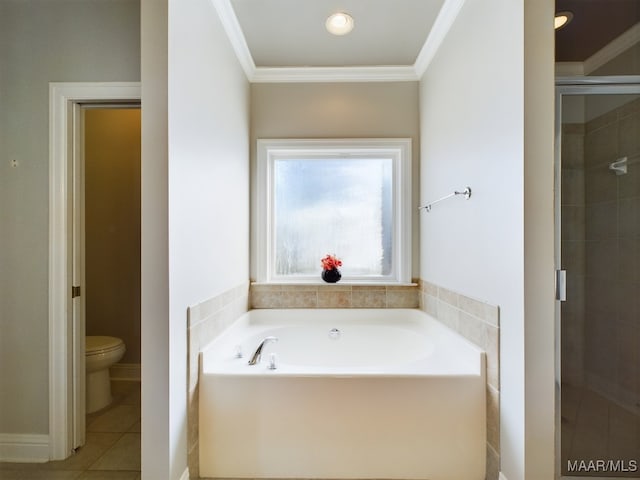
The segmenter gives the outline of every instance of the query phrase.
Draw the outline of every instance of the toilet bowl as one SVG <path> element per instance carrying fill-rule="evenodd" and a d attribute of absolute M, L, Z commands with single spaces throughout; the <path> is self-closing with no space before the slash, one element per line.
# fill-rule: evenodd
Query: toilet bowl
<path fill-rule="evenodd" d="M 86 372 L 86 413 L 91 413 L 101 409 L 109 405 L 112 400 L 110 384 L 109 367 L 119 361 L 123 356 L 126 350 L 125 346 L 122 340 L 116 337 L 104 336 L 86 336 L 85 364 Z"/>

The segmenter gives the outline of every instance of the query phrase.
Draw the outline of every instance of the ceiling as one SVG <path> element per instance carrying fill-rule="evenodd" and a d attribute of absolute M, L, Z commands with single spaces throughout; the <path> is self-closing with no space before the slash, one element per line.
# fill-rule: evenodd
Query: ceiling
<path fill-rule="evenodd" d="M 388 66 L 413 65 L 422 48 L 445 0 L 231 0 L 231 4 L 243 33 L 256 67 L 289 67 Z M 329 15 L 337 12 L 347 12 L 354 18 L 355 28 L 350 34 L 343 36 L 333 36 L 325 30 L 325 21 Z"/>
<path fill-rule="evenodd" d="M 310 81 L 319 80 L 348 81 L 354 79 L 380 81 L 419 79 L 453 23 L 465 0 L 213 0 L 245 71 L 252 81 Z M 633 31 L 633 42 L 637 42 L 640 35 L 640 0 L 556 0 L 556 11 L 571 11 L 574 19 L 565 27 L 556 32 L 556 62 L 583 62 L 624 33 Z M 355 28 L 350 34 L 343 36 L 330 35 L 325 29 L 325 20 L 329 15 L 339 11 L 351 14 L 355 21 Z"/>
<path fill-rule="evenodd" d="M 422 77 L 466 0 L 211 0 L 214 6 L 236 54 L 249 80 L 254 83 L 269 82 L 417 81 Z M 326 31 L 325 22 L 330 15 L 340 11 L 352 14 L 356 26 L 350 34 L 343 36 L 333 36 Z"/>
<path fill-rule="evenodd" d="M 629 29 L 640 21 L 640 0 L 556 0 L 556 12 L 569 11 L 573 13 L 573 19 L 567 26 L 556 31 L 556 62 L 583 62 Z"/>

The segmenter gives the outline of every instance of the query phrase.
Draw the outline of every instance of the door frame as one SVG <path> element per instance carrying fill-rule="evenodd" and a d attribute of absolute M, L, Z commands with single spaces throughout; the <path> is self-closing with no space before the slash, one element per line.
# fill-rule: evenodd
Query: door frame
<path fill-rule="evenodd" d="M 556 78 L 555 111 L 555 157 L 554 161 L 555 179 L 554 197 L 555 219 L 555 267 L 557 271 L 562 268 L 561 259 L 561 179 L 562 97 L 566 95 L 640 94 L 640 75 L 626 76 L 560 77 Z M 557 299 L 555 313 L 555 339 L 556 353 L 555 376 L 556 403 L 555 414 L 555 434 L 556 478 L 563 480 L 604 480 L 614 477 L 594 477 L 566 476 L 562 475 L 561 436 L 561 309 L 560 303 Z"/>
<path fill-rule="evenodd" d="M 84 430 L 84 418 L 76 418 L 76 405 L 83 409 L 85 381 L 84 376 L 84 320 L 82 315 L 84 300 L 82 296 L 72 300 L 71 288 L 79 273 L 74 271 L 74 233 L 74 202 L 80 201 L 74 191 L 79 185 L 78 155 L 82 146 L 78 136 L 78 112 L 81 104 L 92 103 L 132 102 L 141 103 L 141 82 L 88 82 L 58 83 L 49 83 L 49 277 L 48 281 L 49 301 L 48 323 L 49 327 L 49 460 L 60 460 L 72 455 L 79 430 Z"/>

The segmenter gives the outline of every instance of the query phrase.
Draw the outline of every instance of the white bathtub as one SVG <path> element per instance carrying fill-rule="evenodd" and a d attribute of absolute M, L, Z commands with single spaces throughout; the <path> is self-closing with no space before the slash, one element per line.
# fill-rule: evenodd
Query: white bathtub
<path fill-rule="evenodd" d="M 200 476 L 217 478 L 275 478 L 480 480 L 485 478 L 485 360 L 483 351 L 420 311 L 411 309 L 289 309 L 285 310 L 253 310 L 243 316 L 201 354 L 199 414 Z M 260 364 L 250 366 L 247 361 L 266 336 L 277 336 L 278 342 L 265 344 Z M 276 370 L 269 369 L 271 353 L 276 355 Z M 243 358 L 235 358 L 238 347 L 243 353 Z"/>

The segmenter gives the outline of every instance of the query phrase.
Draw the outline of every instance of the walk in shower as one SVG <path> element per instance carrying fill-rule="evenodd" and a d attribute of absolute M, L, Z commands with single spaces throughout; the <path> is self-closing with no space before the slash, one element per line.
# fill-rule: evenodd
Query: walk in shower
<path fill-rule="evenodd" d="M 558 430 L 559 475 L 569 477 L 640 478 L 640 77 L 583 77 L 581 81 L 561 80 L 557 88 L 557 225 L 557 266 L 566 272 L 566 301 L 560 303 L 558 314 L 559 353 L 558 378 L 559 393 Z"/>

